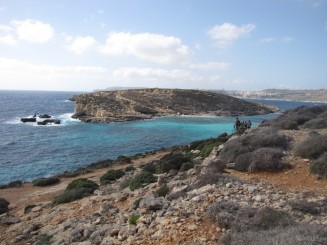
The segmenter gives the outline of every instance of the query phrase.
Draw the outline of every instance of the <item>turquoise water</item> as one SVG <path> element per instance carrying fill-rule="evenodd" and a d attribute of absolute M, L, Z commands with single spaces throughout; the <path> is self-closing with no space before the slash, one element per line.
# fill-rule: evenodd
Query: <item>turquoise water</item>
<path fill-rule="evenodd" d="M 102 124 L 89 124 L 80 122 L 71 118 L 75 107 L 74 103 L 66 100 L 75 93 L 63 92 L 46 92 L 0 91 L 0 111 L 1 115 L 0 122 L 0 184 L 6 183 L 15 180 L 29 181 L 39 177 L 50 176 L 68 170 L 72 170 L 103 159 L 114 159 L 121 155 L 131 156 L 140 153 L 156 150 L 161 148 L 187 144 L 195 140 L 215 137 L 224 132 L 233 133 L 234 117 L 163 117 L 145 121 Z M 38 126 L 33 123 L 21 123 L 19 119 L 26 116 L 33 115 L 35 110 L 39 114 L 50 114 L 62 120 L 62 125 L 48 126 Z M 240 117 L 241 121 L 251 119 L 254 126 L 263 120 L 276 117 L 276 113 L 262 116 Z"/>

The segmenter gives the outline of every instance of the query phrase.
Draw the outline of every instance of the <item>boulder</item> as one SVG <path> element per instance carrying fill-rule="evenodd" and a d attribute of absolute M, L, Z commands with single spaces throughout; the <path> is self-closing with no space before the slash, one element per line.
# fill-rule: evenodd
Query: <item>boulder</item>
<path fill-rule="evenodd" d="M 38 116 L 40 117 L 38 118 L 43 118 L 41 119 L 46 118 L 51 118 L 51 116 L 47 114 L 42 114 Z"/>
<path fill-rule="evenodd" d="M 149 211 L 155 211 L 160 210 L 163 206 L 165 202 L 163 197 L 159 197 L 157 198 L 153 196 L 148 196 L 140 201 L 140 208 L 143 208 Z"/>

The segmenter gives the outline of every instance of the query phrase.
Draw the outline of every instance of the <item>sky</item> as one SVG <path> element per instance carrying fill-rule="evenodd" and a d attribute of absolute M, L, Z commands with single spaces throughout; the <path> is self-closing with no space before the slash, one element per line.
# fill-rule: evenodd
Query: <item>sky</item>
<path fill-rule="evenodd" d="M 244 90 L 251 91 L 271 88 L 288 89 L 327 89 L 327 0 L 139 0 L 0 0 L 0 90 L 42 90 L 65 91 L 90 91 L 114 87 L 145 87 L 232 90 Z"/>

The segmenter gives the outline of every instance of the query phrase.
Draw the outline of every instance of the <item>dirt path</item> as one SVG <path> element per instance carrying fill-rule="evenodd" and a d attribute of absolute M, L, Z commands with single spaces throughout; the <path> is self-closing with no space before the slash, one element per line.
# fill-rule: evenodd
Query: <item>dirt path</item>
<path fill-rule="evenodd" d="M 0 190 L 0 197 L 7 199 L 11 203 L 10 206 L 13 209 L 21 209 L 21 208 L 31 204 L 38 204 L 42 203 L 49 202 L 53 199 L 53 197 L 64 191 L 64 190 L 69 183 L 75 179 L 80 178 L 87 178 L 92 180 L 98 183 L 101 176 L 105 174 L 109 169 L 117 169 L 124 168 L 130 165 L 137 166 L 145 162 L 150 162 L 154 160 L 158 160 L 168 153 L 168 151 L 162 151 L 149 155 L 148 155 L 143 158 L 139 158 L 133 161 L 129 164 L 125 164 L 117 165 L 110 167 L 98 170 L 94 172 L 86 174 L 71 178 L 63 178 L 59 184 L 53 186 L 41 187 L 32 186 L 31 182 L 25 184 L 19 188 L 12 188 L 4 189 Z"/>

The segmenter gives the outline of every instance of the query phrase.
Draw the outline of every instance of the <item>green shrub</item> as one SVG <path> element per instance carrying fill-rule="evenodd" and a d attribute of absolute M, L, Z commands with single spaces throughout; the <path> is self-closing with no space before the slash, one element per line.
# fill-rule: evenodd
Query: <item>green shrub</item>
<path fill-rule="evenodd" d="M 198 150 L 203 151 L 203 149 L 210 145 L 214 144 L 219 145 L 226 142 L 228 138 L 228 135 L 225 133 L 220 135 L 219 134 L 218 138 L 210 138 L 210 139 L 194 141 L 195 142 L 190 143 L 189 148 L 189 150 Z"/>
<path fill-rule="evenodd" d="M 114 161 L 110 159 L 105 159 L 107 160 L 102 160 L 91 164 L 87 166 L 88 168 L 95 169 L 100 169 L 109 167 L 113 165 L 114 163 Z"/>
<path fill-rule="evenodd" d="M 78 189 L 82 188 L 89 189 L 92 194 L 99 186 L 93 181 L 89 180 L 85 178 L 74 179 L 71 183 L 70 182 L 66 188 L 66 190 Z"/>
<path fill-rule="evenodd" d="M 80 178 L 80 179 L 73 180 L 66 188 L 64 192 L 53 199 L 53 203 L 56 204 L 67 203 L 71 202 L 75 200 L 81 199 L 92 194 L 99 186 L 94 182 L 90 180 L 84 178 Z"/>
<path fill-rule="evenodd" d="M 133 160 L 129 157 L 125 156 L 118 156 L 116 160 L 114 161 L 118 164 L 125 164 L 133 162 L 131 161 Z"/>
<path fill-rule="evenodd" d="M 142 172 L 134 177 L 131 181 L 129 186 L 132 191 L 133 191 L 143 186 L 147 185 L 151 183 L 156 182 L 157 179 L 156 178 L 153 174 L 145 171 L 142 171 Z"/>
<path fill-rule="evenodd" d="M 128 222 L 131 226 L 132 225 L 136 226 L 137 221 L 140 217 L 140 215 L 136 214 L 134 214 L 130 216 Z"/>
<path fill-rule="evenodd" d="M 71 171 L 66 171 L 62 173 L 57 175 L 57 177 L 64 178 L 71 178 L 76 177 L 80 175 L 80 172 L 79 171 L 75 171 L 69 172 Z"/>
<path fill-rule="evenodd" d="M 154 173 L 152 174 L 156 173 L 156 166 L 155 162 L 149 162 L 142 166 L 142 170 L 150 173 Z"/>
<path fill-rule="evenodd" d="M 313 135 L 305 140 L 297 146 L 295 148 L 295 153 L 300 156 L 305 158 L 316 159 L 325 152 L 327 152 L 327 136 L 325 135 Z"/>
<path fill-rule="evenodd" d="M 33 186 L 47 186 L 56 184 L 60 182 L 60 179 L 56 177 L 51 177 L 47 178 L 41 178 L 33 180 L 32 183 Z"/>
<path fill-rule="evenodd" d="M 57 196 L 53 199 L 53 203 L 57 205 L 57 204 L 68 203 L 76 200 L 81 199 L 88 196 L 94 192 L 90 190 L 92 189 L 84 188 L 77 188 L 79 189 L 75 189 L 65 190 L 65 192 Z"/>
<path fill-rule="evenodd" d="M 10 202 L 3 198 L 0 198 L 0 214 L 1 214 L 5 213 L 9 211 L 9 208 Z"/>
<path fill-rule="evenodd" d="M 179 170 L 184 162 L 190 162 L 190 158 L 187 157 L 181 154 L 176 154 L 173 153 L 165 155 L 163 158 L 162 157 L 156 167 L 156 173 L 158 173 L 160 174 L 169 172 L 171 170 Z"/>
<path fill-rule="evenodd" d="M 201 156 L 206 157 L 208 157 L 214 148 L 214 147 L 218 146 L 222 144 L 221 142 L 214 142 L 216 143 L 212 143 L 207 145 L 202 148 L 201 152 Z"/>
<path fill-rule="evenodd" d="M 104 185 L 112 182 L 113 181 L 114 181 L 120 178 L 125 175 L 125 173 L 124 171 L 119 169 L 120 170 L 111 170 L 113 169 L 109 170 L 108 169 L 107 173 L 103 175 L 100 179 L 101 186 L 102 185 Z"/>
<path fill-rule="evenodd" d="M 162 185 L 156 192 L 156 195 L 159 197 L 164 197 L 169 193 L 169 189 L 167 185 L 168 184 L 166 184 Z"/>
<path fill-rule="evenodd" d="M 321 178 L 327 178 L 327 152 L 324 152 L 318 159 L 314 161 L 310 167 L 310 172 L 320 177 Z"/>
<path fill-rule="evenodd" d="M 41 234 L 39 238 L 38 237 L 38 241 L 34 244 L 37 245 L 47 245 L 51 244 L 50 241 L 52 239 L 53 235 L 43 234 Z"/>
<path fill-rule="evenodd" d="M 12 181 L 7 184 L 1 185 L 0 184 L 0 189 L 13 188 L 17 188 L 22 186 L 23 184 L 23 182 L 19 180 L 15 180 L 17 181 Z"/>
<path fill-rule="evenodd" d="M 131 165 L 132 166 L 128 166 L 125 168 L 125 172 L 131 172 L 137 169 L 135 167 Z"/>
<path fill-rule="evenodd" d="M 194 167 L 194 163 L 190 162 L 184 162 L 181 167 L 180 170 L 182 172 L 188 171 L 190 169 Z"/>

